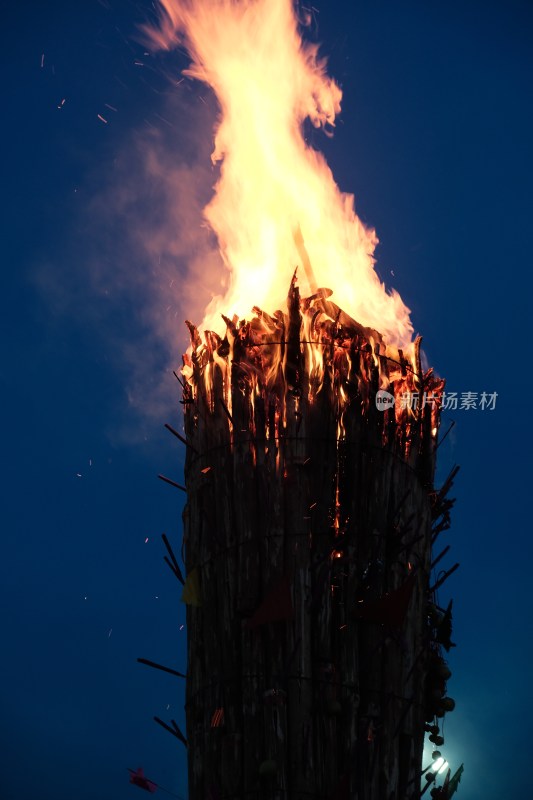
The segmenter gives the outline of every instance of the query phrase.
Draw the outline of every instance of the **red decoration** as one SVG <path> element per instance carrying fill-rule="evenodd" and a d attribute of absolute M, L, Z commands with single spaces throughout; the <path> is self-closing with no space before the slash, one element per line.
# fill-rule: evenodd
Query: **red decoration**
<path fill-rule="evenodd" d="M 292 603 L 290 584 L 288 576 L 285 576 L 267 595 L 259 607 L 250 619 L 246 621 L 245 627 L 253 629 L 267 623 L 292 619 L 294 615 L 294 609 Z"/>
<path fill-rule="evenodd" d="M 364 602 L 358 603 L 354 612 L 355 616 L 359 619 L 384 625 L 388 625 L 394 627 L 402 627 L 406 616 L 416 578 L 415 573 L 412 572 L 402 586 L 393 592 L 387 593 L 377 600 L 368 602 Z"/>
<path fill-rule="evenodd" d="M 157 785 L 152 782 L 145 777 L 142 767 L 140 767 L 134 772 L 130 769 L 130 783 L 131 783 L 143 789 L 152 793 L 156 792 Z"/>
<path fill-rule="evenodd" d="M 224 708 L 217 708 L 213 714 L 211 721 L 211 728 L 217 727 L 221 727 L 224 723 Z"/>

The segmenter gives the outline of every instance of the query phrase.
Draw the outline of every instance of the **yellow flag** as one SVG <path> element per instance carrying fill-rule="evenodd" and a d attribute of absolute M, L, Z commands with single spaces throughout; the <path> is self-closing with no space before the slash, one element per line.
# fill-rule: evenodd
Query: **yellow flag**
<path fill-rule="evenodd" d="M 189 605 L 197 607 L 201 607 L 200 589 L 199 572 L 197 568 L 194 568 L 186 578 L 181 597 L 181 601 Z"/>

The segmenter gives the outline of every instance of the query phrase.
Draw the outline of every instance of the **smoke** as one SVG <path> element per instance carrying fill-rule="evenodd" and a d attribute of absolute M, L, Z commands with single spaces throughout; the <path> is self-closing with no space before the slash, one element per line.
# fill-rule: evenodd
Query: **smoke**
<path fill-rule="evenodd" d="M 181 365 L 181 355 L 189 345 L 184 319 L 200 320 L 214 293 L 221 292 L 226 276 L 213 235 L 203 221 L 202 210 L 211 195 L 217 172 L 210 162 L 214 109 L 200 101 L 197 95 L 182 89 L 167 99 L 155 126 L 130 133 L 125 140 L 118 142 L 111 157 L 98 165 L 77 189 L 76 201 L 80 208 L 72 216 L 57 254 L 35 268 L 34 280 L 55 319 L 79 330 L 118 374 L 124 390 L 121 413 L 126 412 L 127 440 L 132 441 L 132 428 L 141 436 L 143 425 L 131 426 L 131 414 L 138 422 L 161 421 L 176 404 L 179 388 L 171 373 Z M 121 440 L 124 432 L 115 428 L 110 437 Z"/>

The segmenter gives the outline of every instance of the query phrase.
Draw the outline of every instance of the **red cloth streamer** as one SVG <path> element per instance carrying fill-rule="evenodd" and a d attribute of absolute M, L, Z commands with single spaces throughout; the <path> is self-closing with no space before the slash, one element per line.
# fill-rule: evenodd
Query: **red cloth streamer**
<path fill-rule="evenodd" d="M 354 614 L 359 619 L 379 624 L 388 625 L 394 627 L 402 627 L 405 619 L 415 582 L 415 573 L 412 573 L 403 585 L 393 592 L 387 593 L 377 600 L 357 604 Z"/>
<path fill-rule="evenodd" d="M 156 792 L 157 785 L 152 782 L 145 777 L 142 767 L 140 767 L 134 772 L 130 769 L 130 783 L 135 785 L 143 789 L 152 793 Z"/>
<path fill-rule="evenodd" d="M 213 714 L 211 721 L 211 727 L 221 727 L 224 723 L 224 708 L 217 708 Z"/>
<path fill-rule="evenodd" d="M 280 583 L 275 586 L 266 596 L 252 617 L 246 621 L 245 627 L 253 629 L 267 623 L 292 619 L 294 615 L 294 610 L 292 602 L 291 593 L 290 581 L 288 576 L 284 576 Z"/>

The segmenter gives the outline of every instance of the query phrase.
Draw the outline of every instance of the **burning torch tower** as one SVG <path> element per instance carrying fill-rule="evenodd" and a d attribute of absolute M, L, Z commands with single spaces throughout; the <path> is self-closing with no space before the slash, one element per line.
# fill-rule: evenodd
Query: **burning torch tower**
<path fill-rule="evenodd" d="M 352 198 L 339 191 L 323 158 L 303 138 L 306 117 L 316 126 L 331 127 L 340 108 L 340 90 L 326 74 L 315 45 L 303 43 L 291 0 L 162 0 L 162 24 L 150 37 L 161 48 L 184 43 L 193 61 L 186 73 L 211 85 L 222 108 L 213 158 L 222 162 L 218 184 L 204 215 L 216 234 L 229 276 L 228 291 L 198 329 L 190 323 L 191 347 L 183 363 L 186 454 L 184 532 L 188 645 L 186 708 L 190 800 L 349 800 L 405 800 L 419 796 L 423 740 L 428 726 L 434 743 L 442 741 L 436 719 L 454 704 L 444 696 L 448 669 L 440 654 L 449 618 L 430 605 L 431 540 L 449 524 L 448 481 L 439 493 L 433 485 L 443 382 L 421 366 L 420 339 L 413 342 L 409 313 L 397 294 L 387 292 L 373 270 L 376 235 L 356 217 Z M 213 331 L 221 317 L 224 311 L 225 330 Z"/>

